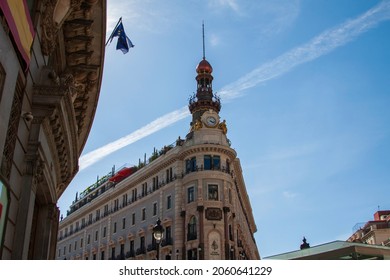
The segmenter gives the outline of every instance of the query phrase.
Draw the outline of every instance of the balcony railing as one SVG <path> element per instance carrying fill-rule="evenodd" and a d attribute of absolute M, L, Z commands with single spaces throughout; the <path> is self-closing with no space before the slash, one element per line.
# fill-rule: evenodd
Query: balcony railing
<path fill-rule="evenodd" d="M 187 169 L 185 173 L 182 173 L 182 178 L 187 175 L 191 173 L 197 172 L 208 171 L 218 171 L 227 174 L 231 175 L 233 178 L 233 171 L 229 169 L 231 168 L 226 168 L 225 166 L 213 167 L 209 169 L 205 169 L 202 164 L 199 168 L 199 166 L 194 167 L 196 168 L 191 168 Z"/>
<path fill-rule="evenodd" d="M 134 258 L 135 257 L 135 253 L 134 250 L 131 250 L 127 252 L 125 256 L 127 258 Z"/>
<path fill-rule="evenodd" d="M 141 255 L 146 253 L 146 249 L 144 247 L 140 247 L 142 248 L 138 248 L 136 251 L 136 255 L 138 255 L 136 256 Z"/>
<path fill-rule="evenodd" d="M 161 243 L 162 248 L 163 247 L 171 245 L 173 245 L 173 241 L 172 238 L 165 238 L 167 239 L 163 239 Z"/>

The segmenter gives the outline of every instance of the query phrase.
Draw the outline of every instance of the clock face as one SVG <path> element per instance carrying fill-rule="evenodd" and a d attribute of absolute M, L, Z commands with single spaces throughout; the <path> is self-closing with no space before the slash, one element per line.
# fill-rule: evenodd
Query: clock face
<path fill-rule="evenodd" d="M 210 116 L 206 119 L 207 125 L 211 126 L 215 126 L 217 123 L 217 121 L 215 117 L 211 116 Z"/>

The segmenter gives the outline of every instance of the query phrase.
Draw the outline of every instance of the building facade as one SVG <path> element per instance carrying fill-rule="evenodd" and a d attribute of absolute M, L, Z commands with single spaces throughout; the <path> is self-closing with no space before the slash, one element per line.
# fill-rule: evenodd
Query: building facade
<path fill-rule="evenodd" d="M 221 107 L 220 98 L 212 93 L 212 67 L 204 57 L 196 69 L 197 92 L 189 100 L 189 109 L 192 115 L 190 131 L 184 139 L 177 139 L 175 143 L 153 152 L 152 156 L 137 166 L 122 169 L 117 172 L 112 171 L 78 195 L 71 206 L 67 216 L 60 221 L 56 259 L 178 259 L 182 260 L 207 259 L 260 259 L 254 236 L 256 229 L 249 198 L 246 189 L 239 159 L 228 138 L 226 122 L 221 120 L 219 114 Z M 153 236 L 154 227 L 160 219 L 164 234 L 160 243 Z"/>
<path fill-rule="evenodd" d="M 381 210 L 374 213 L 374 220 L 368 221 L 364 223 L 358 223 L 354 228 L 354 233 L 349 237 L 347 241 L 352 242 L 356 242 L 375 245 L 379 245 L 390 246 L 390 210 Z"/>
<path fill-rule="evenodd" d="M 78 160 L 86 141 L 91 128 L 99 96 L 103 68 L 106 24 L 106 0 L 1 0 L 0 5 L 0 185 L 0 259 L 55 259 L 55 254 L 59 220 L 59 213 L 56 203 L 78 170 Z"/>

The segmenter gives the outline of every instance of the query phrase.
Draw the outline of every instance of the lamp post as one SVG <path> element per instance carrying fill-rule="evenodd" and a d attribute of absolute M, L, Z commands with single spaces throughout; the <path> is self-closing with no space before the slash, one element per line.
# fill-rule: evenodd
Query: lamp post
<path fill-rule="evenodd" d="M 153 235 L 156 241 L 157 245 L 157 260 L 159 260 L 159 251 L 160 243 L 163 237 L 163 232 L 164 230 L 162 225 L 160 219 L 158 219 L 154 227 L 153 228 Z"/>

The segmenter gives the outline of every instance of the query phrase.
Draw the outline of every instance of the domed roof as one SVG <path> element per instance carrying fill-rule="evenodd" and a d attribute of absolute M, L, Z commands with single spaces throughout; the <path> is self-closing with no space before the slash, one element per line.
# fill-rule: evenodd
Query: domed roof
<path fill-rule="evenodd" d="M 196 68 L 196 71 L 198 74 L 203 73 L 207 73 L 211 74 L 213 70 L 213 69 L 209 62 L 205 59 L 203 59 L 198 65 Z"/>

